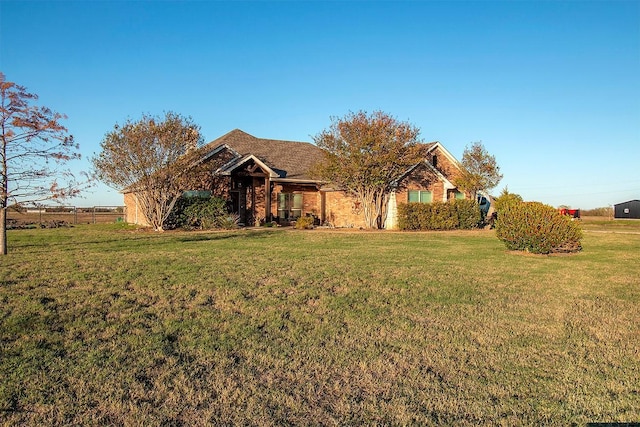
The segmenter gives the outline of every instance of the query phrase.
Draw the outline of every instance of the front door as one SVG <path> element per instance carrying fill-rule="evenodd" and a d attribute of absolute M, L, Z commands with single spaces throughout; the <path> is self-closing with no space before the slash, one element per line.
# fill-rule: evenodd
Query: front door
<path fill-rule="evenodd" d="M 239 216 L 239 222 L 242 224 L 246 224 L 246 189 L 243 185 L 243 187 L 236 190 L 231 190 L 230 194 L 231 198 L 231 211 Z"/>

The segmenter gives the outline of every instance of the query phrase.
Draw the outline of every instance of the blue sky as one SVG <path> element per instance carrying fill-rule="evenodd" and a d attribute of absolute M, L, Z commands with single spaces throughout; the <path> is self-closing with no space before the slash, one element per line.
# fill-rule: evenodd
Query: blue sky
<path fill-rule="evenodd" d="M 90 1 L 5 1 L 0 2 L 0 69 L 10 81 L 17 82 L 40 96 L 39 103 L 67 115 L 66 126 L 80 144 L 83 160 L 73 164 L 73 170 L 87 170 L 104 134 L 127 119 L 173 111 L 194 118 L 208 142 L 235 128 L 266 138 L 307 141 L 330 125 L 330 117 L 342 116 L 351 111 L 383 111 L 419 127 L 423 141 L 440 141 L 459 160 L 468 144 L 480 140 L 500 165 L 505 178 L 492 193 L 497 194 L 505 187 L 529 200 L 588 209 L 640 198 L 640 1 L 398 1 L 394 2 L 284 1 L 233 2 L 211 1 Z M 72 204 L 82 206 L 123 204 L 120 193 L 101 185 Z"/>

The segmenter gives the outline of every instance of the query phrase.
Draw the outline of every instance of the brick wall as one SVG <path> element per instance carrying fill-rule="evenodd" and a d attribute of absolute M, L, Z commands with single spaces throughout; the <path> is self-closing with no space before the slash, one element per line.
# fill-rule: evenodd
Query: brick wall
<path fill-rule="evenodd" d="M 326 220 L 336 227 L 365 227 L 364 215 L 358 201 L 352 197 L 341 191 L 325 191 L 326 205 Z"/>
<path fill-rule="evenodd" d="M 406 203 L 408 200 L 408 192 L 411 190 L 416 190 L 431 191 L 432 195 L 432 201 L 443 200 L 444 185 L 434 171 L 426 165 L 422 165 L 415 169 L 412 174 L 405 178 L 401 184 L 401 186 L 396 193 L 396 199 L 398 203 Z"/>
<path fill-rule="evenodd" d="M 322 195 L 315 187 L 292 184 L 279 184 L 274 186 L 274 188 L 271 203 L 271 212 L 275 218 L 278 214 L 278 195 L 282 193 L 289 193 L 302 194 L 302 216 L 306 216 L 308 214 L 312 214 L 317 217 L 320 217 L 322 213 L 321 209 L 322 205 Z"/>
<path fill-rule="evenodd" d="M 302 215 L 311 214 L 331 223 L 337 227 L 353 227 L 357 228 L 365 226 L 364 215 L 358 201 L 341 191 L 317 191 L 315 187 L 292 184 L 275 184 L 271 200 L 271 212 L 274 217 L 278 215 L 278 193 L 298 193 L 303 195 Z M 424 190 L 431 191 L 433 201 L 447 200 L 455 197 L 455 191 L 447 188 L 434 171 L 426 165 L 417 168 L 402 183 L 396 194 L 397 204 L 408 202 L 408 190 Z M 206 171 L 203 184 L 212 190 L 213 195 L 229 198 L 230 177 L 214 177 L 210 175 L 213 167 L 226 160 L 230 153 L 222 152 L 216 159 L 210 159 L 208 166 L 200 170 Z M 252 188 L 255 194 L 247 193 L 247 212 L 253 212 L 256 218 L 265 218 L 265 183 L 263 178 L 254 178 Z M 436 149 L 428 155 L 427 161 L 433 165 L 433 155 L 437 157 L 436 168 L 452 182 L 460 170 L 452 163 L 442 151 Z M 147 225 L 135 202 L 135 196 L 131 193 L 126 193 L 124 199 L 127 213 L 126 222 Z M 324 200 L 324 218 L 322 217 L 323 198 Z"/>
<path fill-rule="evenodd" d="M 435 172 L 428 165 L 422 165 L 415 169 L 402 183 L 396 194 L 397 203 L 408 203 L 408 191 L 413 190 L 418 190 L 431 191 L 432 195 L 432 201 L 445 201 L 455 198 L 456 189 L 449 188 L 445 188 L 445 184 Z M 428 155 L 427 161 L 433 165 L 433 155 L 437 156 L 436 169 L 452 183 L 461 171 L 438 149 Z"/>
<path fill-rule="evenodd" d="M 145 217 L 140 210 L 137 203 L 136 197 L 134 193 L 124 193 L 124 199 L 125 209 L 126 215 L 125 220 L 127 223 L 140 225 L 143 226 L 150 226 Z"/>

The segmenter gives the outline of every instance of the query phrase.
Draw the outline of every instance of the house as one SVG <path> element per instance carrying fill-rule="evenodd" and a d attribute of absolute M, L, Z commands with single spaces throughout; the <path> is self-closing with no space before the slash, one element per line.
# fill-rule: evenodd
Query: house
<path fill-rule="evenodd" d="M 312 176 L 313 166 L 323 159 L 324 151 L 311 143 L 258 138 L 240 130 L 236 129 L 199 148 L 197 153 L 201 165 L 207 172 L 200 191 L 227 199 L 230 211 L 238 214 L 242 224 L 251 225 L 267 221 L 274 221 L 285 225 L 302 216 L 312 215 L 321 223 L 330 223 L 337 227 L 364 227 L 364 217 L 359 202 L 346 193 Z M 385 228 L 392 229 L 397 228 L 397 204 L 405 202 L 419 202 L 428 203 L 438 200 L 446 201 L 455 198 L 466 198 L 465 194 L 458 191 L 451 180 L 460 169 L 458 162 L 439 142 L 425 144 L 426 159 L 408 170 L 398 182 L 396 191 L 391 194 Z M 147 225 L 138 208 L 135 193 L 125 191 L 124 196 L 128 223 Z"/>
<path fill-rule="evenodd" d="M 626 202 L 625 202 L 614 205 L 614 218 L 619 219 L 640 219 L 640 200 L 631 200 Z"/>

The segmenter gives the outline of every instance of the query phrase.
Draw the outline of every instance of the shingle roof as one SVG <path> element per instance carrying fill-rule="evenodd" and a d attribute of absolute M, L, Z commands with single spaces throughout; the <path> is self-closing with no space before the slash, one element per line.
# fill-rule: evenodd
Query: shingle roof
<path fill-rule="evenodd" d="M 225 144 L 243 157 L 253 155 L 259 159 L 283 178 L 291 179 L 310 180 L 314 179 L 308 175 L 312 166 L 323 159 L 323 150 L 310 143 L 257 138 L 239 129 L 235 129 L 200 148 L 200 152 L 205 155 L 220 146 Z"/>

